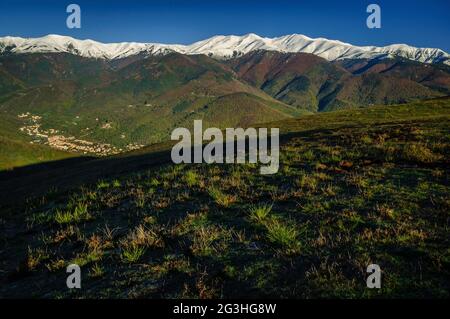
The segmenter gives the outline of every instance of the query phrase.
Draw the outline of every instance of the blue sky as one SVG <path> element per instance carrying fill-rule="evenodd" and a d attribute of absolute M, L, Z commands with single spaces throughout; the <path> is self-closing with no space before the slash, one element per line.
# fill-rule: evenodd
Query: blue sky
<path fill-rule="evenodd" d="M 312 37 L 325 37 L 331 39 L 336 39 L 358 45 L 385 45 L 395 43 L 404 43 L 421 47 L 438 47 L 450 53 L 450 0 L 429 0 L 425 1 L 411 0 L 360 0 L 328 1 L 276 0 L 272 1 L 258 0 L 221 1 L 217 0 L 158 0 L 150 1 L 128 0 L 124 1 L 112 0 L 68 0 L 0 0 L 0 36 L 10 35 L 26 37 L 36 37 L 52 33 L 72 36 L 83 39 L 88 38 L 105 42 L 132 41 L 188 44 L 218 34 L 244 34 L 252 32 L 264 36 L 271 37 L 294 33 L 300 33 Z M 66 6 L 71 3 L 78 3 L 82 8 L 82 29 L 68 29 L 65 23 L 67 15 Z M 378 3 L 382 10 L 382 29 L 368 29 L 365 22 L 367 17 L 366 8 L 369 3 Z"/>

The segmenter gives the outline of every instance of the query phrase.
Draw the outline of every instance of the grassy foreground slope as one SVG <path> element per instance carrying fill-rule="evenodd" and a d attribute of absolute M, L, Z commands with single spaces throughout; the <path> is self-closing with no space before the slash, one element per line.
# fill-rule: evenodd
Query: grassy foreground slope
<path fill-rule="evenodd" d="M 448 228 L 450 205 L 449 161 L 450 145 L 450 99 L 441 99 L 407 105 L 328 113 L 275 123 L 285 134 L 281 151 L 281 165 L 277 175 L 261 176 L 257 165 L 162 165 L 149 169 L 139 169 L 137 164 L 130 172 L 81 186 L 73 182 L 71 191 L 51 191 L 35 200 L 27 201 L 25 209 L 4 208 L 0 226 L 1 241 L 0 258 L 1 275 L 0 295 L 4 297 L 91 298 L 111 297 L 134 298 L 144 297 L 197 298 L 226 297 L 285 297 L 304 298 L 327 297 L 349 298 L 398 297 L 450 297 L 450 262 Z M 82 267 L 82 289 L 67 290 L 65 266 L 75 262 Z M 373 262 L 382 268 L 382 290 L 366 289 L 366 267 Z M 73 174 L 82 167 L 106 166 L 103 158 L 72 166 L 59 174 Z M 142 154 L 137 153 L 122 159 L 121 166 L 137 161 Z"/>

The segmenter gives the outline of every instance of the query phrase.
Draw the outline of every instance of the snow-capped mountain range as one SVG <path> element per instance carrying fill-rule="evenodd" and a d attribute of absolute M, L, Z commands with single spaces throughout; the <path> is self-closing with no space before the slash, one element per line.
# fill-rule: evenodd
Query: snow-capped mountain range
<path fill-rule="evenodd" d="M 450 55 L 442 50 L 435 48 L 418 48 L 402 44 L 396 44 L 383 47 L 367 46 L 356 46 L 336 40 L 330 40 L 322 38 L 311 38 L 298 34 L 288 35 L 276 38 L 269 38 L 261 37 L 255 34 L 248 34 L 241 36 L 231 35 L 227 36 L 216 36 L 188 45 L 127 42 L 107 44 L 91 40 L 79 40 L 68 36 L 50 35 L 38 38 L 0 37 L 0 54 L 5 53 L 13 54 L 30 53 L 65 52 L 91 58 L 111 59 L 118 59 L 139 54 L 150 55 L 157 55 L 166 54 L 173 51 L 188 55 L 203 54 L 222 59 L 226 59 L 242 55 L 255 50 L 266 50 L 282 52 L 300 52 L 313 54 L 330 61 L 346 59 L 369 59 L 391 57 L 400 57 L 424 63 L 444 63 L 450 66 Z"/>

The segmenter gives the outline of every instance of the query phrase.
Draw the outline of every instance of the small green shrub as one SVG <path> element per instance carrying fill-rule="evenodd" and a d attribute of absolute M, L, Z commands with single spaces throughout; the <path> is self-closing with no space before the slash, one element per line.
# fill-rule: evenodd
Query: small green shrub
<path fill-rule="evenodd" d="M 57 210 L 56 214 L 55 215 L 55 221 L 59 224 L 77 223 L 78 222 L 91 219 L 92 216 L 90 215 L 88 211 L 88 207 L 86 203 L 81 203 L 80 201 L 75 207 L 73 211 L 67 210 L 69 211 L 63 211 Z"/>
<path fill-rule="evenodd" d="M 198 180 L 198 176 L 196 172 L 192 171 L 187 171 L 183 178 L 183 181 L 190 187 L 191 187 L 197 184 Z"/>
<path fill-rule="evenodd" d="M 97 185 L 97 189 L 101 189 L 108 188 L 110 186 L 108 182 L 102 180 L 98 182 Z"/>
<path fill-rule="evenodd" d="M 138 261 L 145 253 L 146 252 L 146 248 L 144 247 L 138 246 L 132 245 L 134 246 L 125 247 L 122 252 L 121 257 L 122 261 L 126 262 L 127 263 L 134 263 Z"/>
<path fill-rule="evenodd" d="M 301 156 L 303 160 L 310 161 L 312 161 L 315 157 L 315 155 L 313 151 L 311 150 L 307 150 L 309 151 L 304 152 Z"/>
<path fill-rule="evenodd" d="M 305 188 L 310 190 L 313 191 L 317 189 L 318 185 L 318 181 L 314 176 L 308 175 L 302 175 L 299 179 L 297 183 L 301 188 Z"/>
<path fill-rule="evenodd" d="M 93 251 L 86 253 L 82 253 L 77 256 L 71 263 L 72 264 L 76 264 L 81 267 L 85 265 L 89 264 L 93 262 L 96 262 L 102 259 L 103 253 L 100 251 Z"/>
<path fill-rule="evenodd" d="M 217 248 L 213 243 L 220 238 L 221 234 L 219 227 L 209 226 L 211 227 L 201 227 L 195 230 L 193 242 L 190 248 L 195 255 L 202 256 L 207 256 L 215 253 Z"/>
<path fill-rule="evenodd" d="M 210 195 L 218 205 L 224 207 L 228 207 L 233 203 L 234 203 L 236 199 L 235 196 L 224 194 L 220 189 L 213 187 L 212 187 L 208 189 L 209 196 Z"/>
<path fill-rule="evenodd" d="M 256 221 L 259 223 L 263 223 L 269 215 L 272 209 L 273 205 L 265 204 L 257 206 L 254 206 L 250 208 L 250 217 L 251 219 Z"/>
<path fill-rule="evenodd" d="M 103 276 L 104 274 L 104 269 L 97 263 L 95 263 L 92 267 L 89 273 L 89 276 L 93 278 L 99 278 Z"/>
<path fill-rule="evenodd" d="M 438 155 L 433 153 L 425 144 L 417 143 L 407 143 L 403 148 L 403 157 L 408 160 L 417 162 L 426 163 L 431 163 L 436 161 L 440 159 L 442 157 Z"/>
<path fill-rule="evenodd" d="M 294 252 L 298 247 L 298 242 L 297 240 L 298 232 L 294 226 L 288 225 L 277 220 L 272 220 L 271 222 L 266 224 L 267 232 L 267 239 L 272 243 L 286 250 L 287 253 Z"/>
<path fill-rule="evenodd" d="M 113 181 L 112 185 L 114 188 L 118 188 L 122 186 L 121 185 L 120 181 L 116 179 L 116 180 Z"/>

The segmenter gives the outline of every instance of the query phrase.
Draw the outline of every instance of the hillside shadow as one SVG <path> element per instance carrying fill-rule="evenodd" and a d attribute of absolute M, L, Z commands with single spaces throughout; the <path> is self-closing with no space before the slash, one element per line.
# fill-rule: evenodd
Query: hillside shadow
<path fill-rule="evenodd" d="M 131 155 L 127 156 L 115 156 L 104 158 L 97 158 L 83 157 L 67 159 L 30 165 L 0 172 L 0 207 L 14 205 L 20 206 L 27 198 L 42 196 L 50 190 L 65 191 L 75 188 L 87 183 L 91 183 L 103 178 L 112 178 L 124 174 L 151 168 L 166 163 L 170 163 L 170 149 L 151 153 Z"/>
<path fill-rule="evenodd" d="M 32 174 L 38 171 L 49 170 L 54 169 L 76 165 L 89 161 L 95 160 L 97 157 L 85 156 L 79 157 L 74 157 L 63 159 L 56 160 L 45 162 L 41 162 L 13 168 L 11 169 L 0 170 L 0 181 L 7 180 L 13 178 L 25 176 L 29 174 Z"/>
<path fill-rule="evenodd" d="M 22 206 L 26 199 L 45 195 L 51 190 L 62 192 L 71 190 L 85 184 L 93 183 L 101 179 L 108 179 L 118 177 L 122 175 L 158 167 L 164 164 L 172 163 L 171 156 L 171 143 L 162 143 L 131 153 L 123 154 L 102 158 L 80 157 L 35 164 L 4 171 L 0 171 L 0 207 L 17 206 Z M 280 147 L 290 140 L 297 137 L 312 138 L 317 134 L 329 134 L 337 128 L 323 129 L 314 129 L 298 132 L 290 132 L 280 135 Z M 339 129 L 360 127 L 366 125 L 338 125 Z"/>

